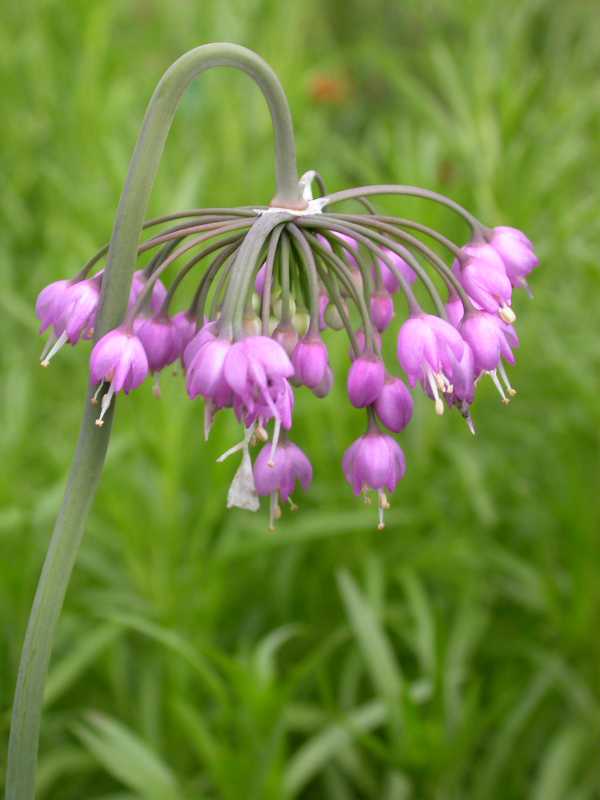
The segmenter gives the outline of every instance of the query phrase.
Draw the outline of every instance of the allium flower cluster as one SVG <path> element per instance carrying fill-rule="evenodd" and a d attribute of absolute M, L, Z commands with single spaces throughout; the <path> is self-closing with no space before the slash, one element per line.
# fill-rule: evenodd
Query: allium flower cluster
<path fill-rule="evenodd" d="M 242 426 L 241 438 L 219 460 L 241 451 L 242 460 L 229 492 L 228 504 L 256 510 L 260 497 L 269 497 L 271 527 L 281 514 L 281 504 L 290 503 L 298 486 L 307 491 L 314 473 L 307 455 L 291 439 L 296 393 L 303 390 L 323 399 L 332 391 L 336 369 L 328 357 L 331 337 L 346 335 L 351 344 L 344 391 L 351 405 L 366 412 L 366 432 L 349 446 L 342 460 L 343 472 L 354 494 L 377 499 L 379 527 L 383 527 L 385 510 L 406 469 L 404 453 L 395 437 L 412 421 L 414 388 L 420 387 L 441 416 L 446 408 L 456 408 L 475 432 L 471 411 L 479 379 L 488 374 L 506 404 L 514 393 L 504 363 L 512 364 L 519 342 L 514 326 L 513 291 L 528 288 L 527 278 L 538 263 L 531 241 L 519 230 L 508 227 L 485 228 L 473 216 L 442 196 L 413 187 L 362 187 L 311 200 L 306 210 L 262 208 L 182 212 L 146 225 L 179 223 L 144 242 L 139 251 L 156 251 L 148 265 L 133 274 L 125 317 L 119 328 L 97 332 L 104 270 L 89 275 L 102 253 L 95 255 L 74 280 L 59 280 L 42 290 L 35 305 L 42 331 L 51 331 L 41 362 L 45 367 L 65 344 L 96 338 L 89 360 L 94 402 L 100 404 L 96 423 L 101 427 L 116 394 L 132 392 L 152 376 L 156 394 L 160 372 L 183 370 L 188 397 L 203 399 L 206 437 L 217 414 L 230 410 Z M 470 241 L 459 246 L 421 224 L 374 213 L 333 213 L 331 205 L 380 193 L 410 194 L 432 200 L 458 212 L 471 227 Z M 171 306 L 184 277 L 201 272 L 190 306 L 174 314 Z M 173 263 L 181 264 L 168 292 L 161 278 Z M 429 237 L 446 246 L 448 257 L 445 261 L 428 248 Z M 383 354 L 395 349 L 397 364 Z M 251 447 L 261 447 L 252 464 Z M 273 225 L 259 224 L 272 213 Z M 445 287 L 446 300 L 439 296 L 439 287 Z"/>

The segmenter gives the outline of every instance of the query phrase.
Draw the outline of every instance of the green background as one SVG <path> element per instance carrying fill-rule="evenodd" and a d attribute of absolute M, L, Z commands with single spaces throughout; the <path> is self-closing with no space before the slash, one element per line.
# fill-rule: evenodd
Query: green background
<path fill-rule="evenodd" d="M 120 403 L 109 458 L 68 596 L 52 661 L 41 747 L 39 798 L 134 800 L 326 798 L 583 800 L 600 797 L 600 578 L 598 345 L 600 105 L 600 14 L 587 0 L 388 2 L 384 0 L 202 0 L 40 0 L 2 1 L 0 33 L 0 365 L 0 784 L 4 765 L 10 706 L 26 619 L 75 443 L 85 388 L 88 344 L 65 349 L 47 370 L 40 370 L 34 298 L 47 282 L 74 274 L 88 255 L 106 241 L 146 102 L 163 70 L 184 50 L 207 41 L 229 40 L 253 47 L 273 65 L 288 92 L 295 120 L 300 170 L 319 169 L 331 191 L 363 183 L 414 182 L 450 194 L 489 223 L 522 227 L 536 244 L 543 265 L 532 277 L 535 300 L 518 297 L 520 356 L 511 376 L 520 393 L 506 409 L 489 383 L 481 384 L 474 410 L 479 436 L 471 438 L 458 414 L 436 418 L 428 400 L 417 397 L 415 418 L 400 438 L 409 465 L 382 533 L 375 530 L 374 511 L 357 502 L 341 474 L 341 453 L 363 429 L 363 415 L 350 407 L 345 397 L 345 343 L 334 344 L 337 387 L 324 402 L 299 393 L 293 436 L 314 461 L 315 481 L 297 514 L 286 513 L 275 535 L 267 532 L 267 515 L 225 511 L 225 494 L 236 463 L 215 464 L 215 457 L 239 437 L 234 421 L 222 414 L 208 444 L 202 443 L 202 405 L 187 400 L 181 379 L 165 379 L 160 402 L 144 387 Z M 189 206 L 267 203 L 273 192 L 272 134 L 264 101 L 243 75 L 221 69 L 202 77 L 186 95 L 172 132 L 151 204 L 152 215 Z M 427 203 L 385 203 L 464 241 L 461 221 Z"/>

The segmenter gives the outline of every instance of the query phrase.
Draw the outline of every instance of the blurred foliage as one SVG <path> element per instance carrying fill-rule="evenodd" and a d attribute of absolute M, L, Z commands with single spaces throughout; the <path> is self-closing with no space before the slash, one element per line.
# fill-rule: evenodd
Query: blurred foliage
<path fill-rule="evenodd" d="M 426 0 L 307 0 L 295 4 L 266 0 L 24 0 L 4 1 L 0 31 L 1 100 L 0 163 L 1 452 L 0 495 L 0 739 L 4 741 L 26 618 L 74 446 L 86 377 L 86 346 L 63 352 L 48 371 L 39 371 L 34 299 L 43 284 L 75 272 L 86 256 L 107 239 L 144 106 L 161 72 L 183 51 L 202 42 L 227 39 L 251 46 L 271 62 L 288 90 L 297 128 L 300 168 L 319 168 L 331 190 L 365 182 L 414 182 L 451 194 L 490 224 L 517 224 L 535 240 L 544 264 L 532 279 L 536 302 L 519 297 L 520 362 L 511 373 L 520 394 L 506 410 L 490 386 L 482 386 L 475 410 L 479 435 L 473 440 L 459 417 L 435 418 L 427 401 L 418 400 L 415 419 L 401 439 L 409 466 L 383 534 L 374 530 L 373 511 L 359 506 L 341 477 L 340 456 L 364 421 L 345 401 L 343 344 L 337 346 L 338 382 L 328 401 L 299 397 L 294 436 L 315 463 L 315 482 L 297 515 L 286 514 L 276 534 L 267 534 L 265 514 L 225 513 L 224 498 L 235 464 L 215 465 L 215 458 L 238 435 L 232 420 L 221 418 L 208 445 L 201 441 L 201 406 L 186 399 L 180 379 L 166 380 L 161 402 L 145 387 L 120 404 L 109 460 L 62 618 L 50 674 L 41 748 L 39 798 L 137 800 L 322 798 L 587 800 L 600 797 L 600 648 L 595 638 L 600 611 L 600 436 L 598 304 L 599 295 L 600 15 L 588 0 Z M 273 192 L 272 137 L 263 99 L 244 76 L 223 70 L 202 76 L 183 100 L 153 197 L 152 214 L 188 206 L 266 202 Z M 434 208 L 408 200 L 401 208 L 463 242 L 461 222 Z"/>

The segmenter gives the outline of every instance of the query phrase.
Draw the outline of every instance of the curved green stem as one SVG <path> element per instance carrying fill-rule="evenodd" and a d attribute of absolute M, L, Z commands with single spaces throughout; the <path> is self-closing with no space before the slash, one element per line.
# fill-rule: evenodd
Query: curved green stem
<path fill-rule="evenodd" d="M 439 193 L 419 187 L 407 185 L 384 184 L 380 185 L 364 186 L 337 192 L 323 198 L 323 207 L 346 200 L 373 195 L 398 195 L 418 197 L 434 201 L 451 209 L 464 218 L 471 228 L 475 235 L 482 235 L 484 227 L 478 219 L 459 204 L 447 197 Z"/>
<path fill-rule="evenodd" d="M 220 43 L 201 46 L 186 53 L 167 70 L 151 98 L 131 162 L 119 206 L 110 244 L 96 331 L 96 339 L 120 324 L 125 314 L 132 275 L 136 264 L 137 248 L 151 191 L 165 144 L 179 101 L 191 81 L 203 71 L 216 66 L 230 66 L 246 72 L 259 85 L 269 105 L 275 134 L 277 191 L 274 204 L 300 209 L 306 206 L 299 193 L 292 122 L 286 98 L 280 83 L 271 68 L 253 52 L 237 45 Z M 63 502 L 39 581 L 26 633 L 13 707 L 6 780 L 6 800 L 33 800 L 35 789 L 35 777 L 44 686 L 54 633 L 83 532 L 87 515 L 101 474 L 110 435 L 112 411 L 107 414 L 104 426 L 97 428 L 87 393 L 85 413 L 76 453 Z"/>

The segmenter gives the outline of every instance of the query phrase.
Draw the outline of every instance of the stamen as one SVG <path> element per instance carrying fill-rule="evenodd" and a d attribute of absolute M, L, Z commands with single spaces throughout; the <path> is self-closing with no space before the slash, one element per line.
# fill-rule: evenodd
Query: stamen
<path fill-rule="evenodd" d="M 50 361 L 56 354 L 66 343 L 68 339 L 66 332 L 63 332 L 53 343 L 47 353 L 42 353 L 41 362 L 41 366 L 45 367 L 49 366 Z"/>
<path fill-rule="evenodd" d="M 438 389 L 434 376 L 430 368 L 427 368 L 427 379 L 431 390 L 434 397 L 436 414 L 441 416 L 444 412 L 444 407 L 443 402 L 439 396 Z"/>
<path fill-rule="evenodd" d="M 160 378 L 158 373 L 153 374 L 153 382 L 152 391 L 153 395 L 157 398 L 161 398 Z"/>
<path fill-rule="evenodd" d="M 40 356 L 40 362 L 43 362 L 46 356 L 54 344 L 58 339 L 52 330 L 43 348 L 42 352 Z"/>
<path fill-rule="evenodd" d="M 281 510 L 278 501 L 278 497 L 277 492 L 273 492 L 270 496 L 270 504 L 269 527 L 270 531 L 274 532 L 276 528 L 275 522 L 281 518 Z"/>
<path fill-rule="evenodd" d="M 516 315 L 512 309 L 507 305 L 505 304 L 500 307 L 498 312 L 500 317 L 505 323 L 509 324 L 513 324 L 516 320 Z"/>
<path fill-rule="evenodd" d="M 206 399 L 204 406 L 204 440 L 208 441 L 209 436 L 214 420 L 215 412 L 215 408 L 213 403 L 210 399 Z"/>
<path fill-rule="evenodd" d="M 280 420 L 277 416 L 275 419 L 273 435 L 271 451 L 269 459 L 267 463 L 269 467 L 275 467 L 275 460 L 276 451 L 280 435 L 281 428 L 281 424 Z"/>
<path fill-rule="evenodd" d="M 441 392 L 451 394 L 453 391 L 453 386 L 442 372 L 434 373 L 434 377 L 437 385 Z"/>
<path fill-rule="evenodd" d="M 91 404 L 95 406 L 98 402 L 98 398 L 101 391 L 104 385 L 105 381 L 101 381 L 98 385 L 94 394 L 91 399 Z"/>
<path fill-rule="evenodd" d="M 385 494 L 386 493 L 379 489 L 378 494 L 379 499 L 378 508 L 378 530 L 383 530 L 385 526 L 384 519 L 384 511 L 389 509 L 390 505 L 388 500 Z"/>
<path fill-rule="evenodd" d="M 111 383 L 107 392 L 103 396 L 101 402 L 101 409 L 100 414 L 96 420 L 95 424 L 99 427 L 102 427 L 104 423 L 104 417 L 108 410 L 115 392 L 114 393 L 114 388 L 112 383 Z"/>
<path fill-rule="evenodd" d="M 288 497 L 288 502 L 290 506 L 291 511 L 294 512 L 298 511 L 299 507 L 297 504 L 295 504 L 291 497 Z"/>
<path fill-rule="evenodd" d="M 257 423 L 254 434 L 255 439 L 257 443 L 262 442 L 260 443 L 265 443 L 268 439 L 268 434 L 267 432 L 261 423 Z"/>
<path fill-rule="evenodd" d="M 369 494 L 369 490 L 368 486 L 364 485 L 363 485 L 361 489 L 361 494 L 365 505 L 371 505 L 371 498 Z"/>
<path fill-rule="evenodd" d="M 502 386 L 498 378 L 496 370 L 493 370 L 488 373 L 491 377 L 493 382 L 499 393 L 501 397 L 502 403 L 506 405 L 509 404 L 510 400 L 505 394 Z"/>
<path fill-rule="evenodd" d="M 517 393 L 516 389 L 513 388 L 511 384 L 504 366 L 501 362 L 498 367 L 498 371 L 503 382 L 507 390 L 508 395 L 511 397 L 515 396 Z"/>
<path fill-rule="evenodd" d="M 470 413 L 468 411 L 464 416 L 467 426 L 470 432 L 475 436 L 476 434 L 476 430 L 473 419 Z"/>

